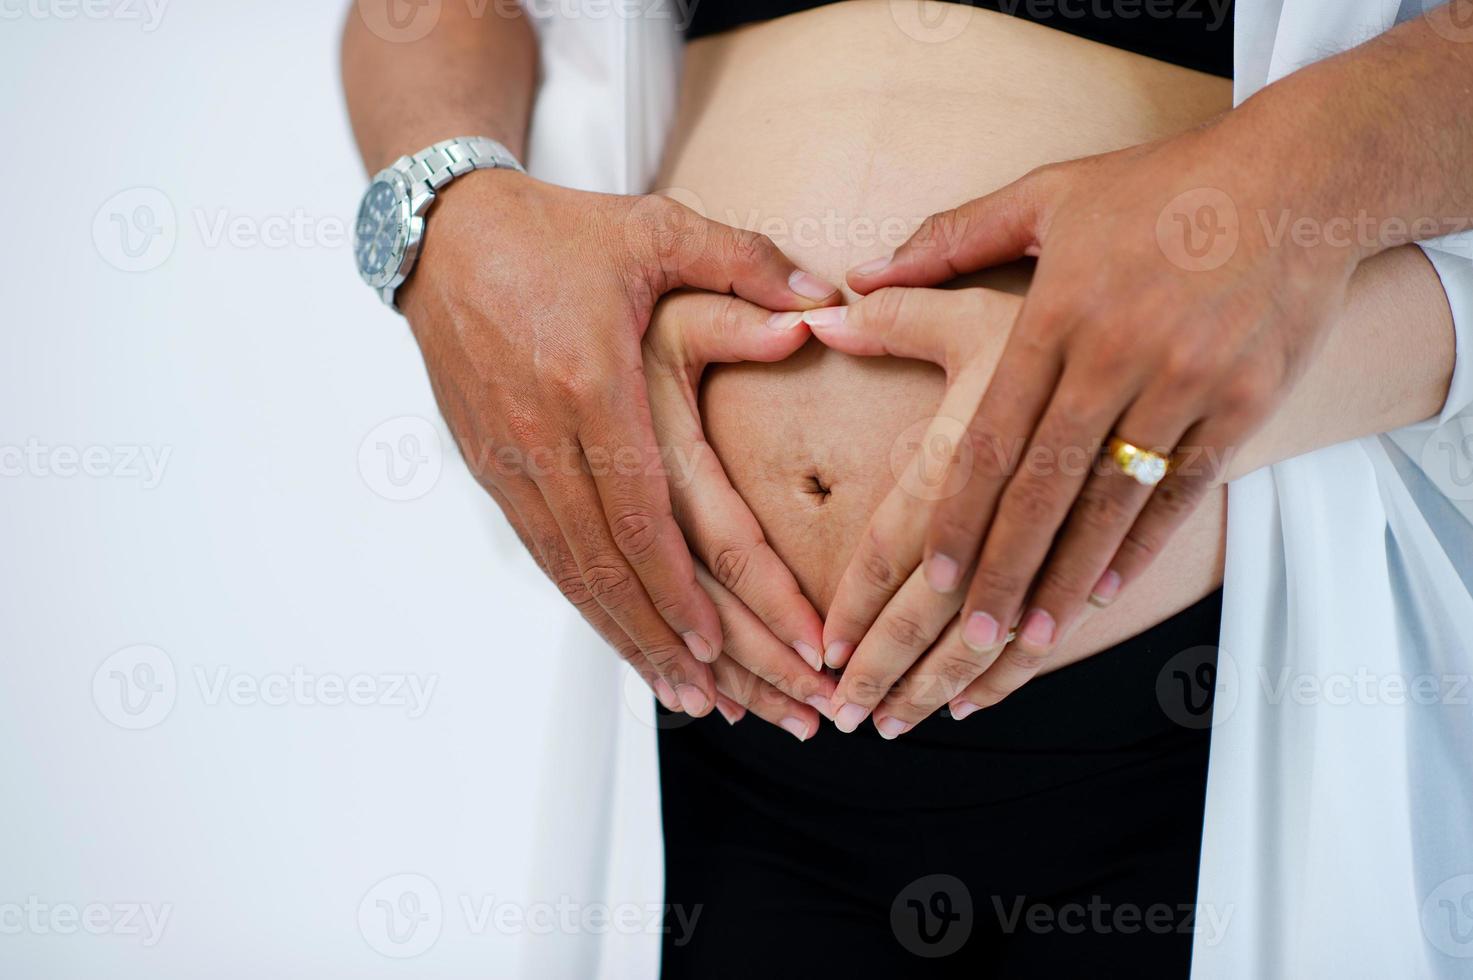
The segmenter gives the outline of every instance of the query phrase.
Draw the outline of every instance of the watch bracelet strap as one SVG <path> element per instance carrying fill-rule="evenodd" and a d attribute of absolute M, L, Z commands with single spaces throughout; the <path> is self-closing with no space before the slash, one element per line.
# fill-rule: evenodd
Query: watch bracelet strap
<path fill-rule="evenodd" d="M 458 137 L 439 142 L 411 156 L 399 158 L 392 166 L 403 173 L 413 182 L 419 183 L 432 190 L 438 190 L 455 177 L 477 169 L 509 169 L 524 173 L 524 168 L 502 143 L 486 137 Z"/>
<path fill-rule="evenodd" d="M 456 177 L 477 169 L 509 169 L 525 174 L 525 169 L 506 147 L 498 141 L 485 137 L 458 137 L 439 142 L 411 156 L 400 157 L 390 167 L 399 171 L 413 184 L 423 187 L 432 194 Z M 377 291 L 382 299 L 391 309 L 400 312 L 395 298 L 397 287 L 387 286 Z"/>

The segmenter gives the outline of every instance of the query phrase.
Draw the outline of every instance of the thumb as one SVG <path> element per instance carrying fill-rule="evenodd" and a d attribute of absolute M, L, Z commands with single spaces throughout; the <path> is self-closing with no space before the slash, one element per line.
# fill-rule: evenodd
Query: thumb
<path fill-rule="evenodd" d="M 653 194 L 638 198 L 625 217 L 631 240 L 657 295 L 684 286 L 720 293 L 734 293 L 771 310 L 802 310 L 835 300 L 838 288 L 797 267 L 767 236 L 714 221 L 669 197 Z"/>
<path fill-rule="evenodd" d="M 822 343 L 839 351 L 860 356 L 891 356 L 929 361 L 949 370 L 969 358 L 980 346 L 1004 335 L 1022 302 L 1018 297 L 988 289 L 972 288 L 955 290 L 893 287 L 876 290 L 847 307 L 832 307 L 807 312 L 802 317 Z"/>
<path fill-rule="evenodd" d="M 889 257 L 873 260 L 848 270 L 848 284 L 860 294 L 891 285 L 932 286 L 975 271 L 1038 253 L 1041 217 L 1046 197 L 1040 172 L 1035 171 L 993 193 L 927 217 L 910 238 Z"/>

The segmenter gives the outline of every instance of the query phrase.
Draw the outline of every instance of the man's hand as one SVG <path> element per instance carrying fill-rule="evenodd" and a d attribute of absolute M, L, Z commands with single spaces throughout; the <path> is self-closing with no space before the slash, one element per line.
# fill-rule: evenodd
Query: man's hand
<path fill-rule="evenodd" d="M 509 171 L 482 171 L 463 176 L 447 187 L 432 211 L 420 260 L 397 296 L 421 346 L 437 400 L 472 472 L 503 510 L 543 569 L 599 632 L 653 684 L 668 708 L 702 716 L 713 706 L 716 694 L 710 665 L 721 653 L 722 635 L 716 608 L 696 580 L 691 553 L 673 517 L 665 469 L 652 429 L 640 343 L 655 304 L 664 292 L 684 286 L 738 294 L 770 310 L 801 310 L 832 299 L 836 289 L 797 269 L 767 238 L 709 221 L 667 198 L 600 195 L 557 187 Z"/>
<path fill-rule="evenodd" d="M 995 375 L 966 429 L 972 470 L 961 491 L 941 502 L 930 524 L 923 555 L 925 579 L 938 594 L 964 593 L 962 639 L 976 653 L 991 654 L 1018 623 L 1018 641 L 1008 645 L 967 704 L 984 706 L 1003 698 L 1042 668 L 1089 598 L 1105 604 L 1142 571 L 1220 475 L 1222 464 L 1261 426 L 1290 390 L 1329 331 L 1362 250 L 1271 236 L 1274 221 L 1303 215 L 1281 173 L 1265 172 L 1250 127 L 1230 120 L 1165 141 L 1040 169 L 993 194 L 929 218 L 888 263 L 851 270 L 850 283 L 863 294 L 884 286 L 930 284 L 1025 255 L 1038 256 L 1036 273 Z M 1173 469 L 1155 489 L 1096 462 L 1110 436 L 1165 455 L 1186 449 L 1195 465 Z"/>

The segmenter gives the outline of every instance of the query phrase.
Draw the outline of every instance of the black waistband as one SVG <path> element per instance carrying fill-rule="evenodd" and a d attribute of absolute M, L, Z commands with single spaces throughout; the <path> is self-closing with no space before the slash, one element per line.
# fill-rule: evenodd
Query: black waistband
<path fill-rule="evenodd" d="M 1233 0 L 967 0 L 970 5 L 1005 13 L 1121 49 L 1226 78 L 1232 77 L 1233 53 Z M 695 0 L 686 32 L 688 39 L 720 33 L 745 24 L 764 21 L 824 5 L 825 0 Z"/>
<path fill-rule="evenodd" d="M 885 797 L 897 806 L 977 804 L 1026 796 L 1134 764 L 1154 765 L 1161 758 L 1197 758 L 1205 769 L 1210 732 L 1221 616 L 1221 589 L 1168 619 L 1096 655 L 1030 681 L 1004 701 L 958 722 L 939 712 L 893 742 L 884 741 L 868 721 L 846 736 L 826 722 L 796 756 L 792 737 L 759 720 L 747 719 L 732 728 L 714 714 L 696 722 L 662 713 L 661 741 L 685 745 L 708 765 L 726 768 L 737 781 L 780 796 L 843 799 L 854 786 L 883 772 L 892 792 Z M 985 774 L 987 778 L 957 782 L 956 773 Z"/>

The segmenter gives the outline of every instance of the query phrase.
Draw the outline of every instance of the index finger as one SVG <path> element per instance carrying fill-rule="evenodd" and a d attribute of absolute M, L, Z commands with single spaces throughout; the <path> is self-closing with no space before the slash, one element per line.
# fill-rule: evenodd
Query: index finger
<path fill-rule="evenodd" d="M 997 191 L 926 218 L 911 237 L 890 256 L 866 262 L 848 271 L 848 284 L 858 292 L 866 294 L 885 286 L 931 286 L 986 267 L 1037 254 L 1040 243 L 1047 170 L 1035 170 Z"/>
<path fill-rule="evenodd" d="M 722 636 L 719 619 L 709 596 L 698 587 L 689 548 L 673 516 L 666 473 L 654 432 L 641 373 L 638 384 L 626 386 L 629 390 L 609 394 L 603 409 L 584 422 L 578 436 L 613 539 L 659 614 L 682 639 L 698 661 L 714 661 L 721 651 Z"/>

